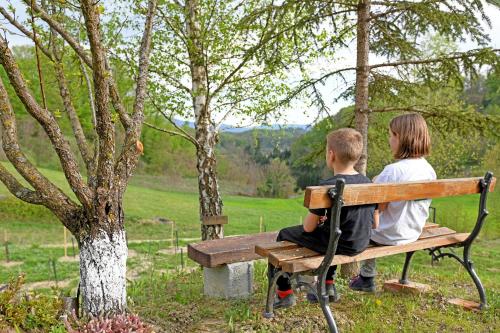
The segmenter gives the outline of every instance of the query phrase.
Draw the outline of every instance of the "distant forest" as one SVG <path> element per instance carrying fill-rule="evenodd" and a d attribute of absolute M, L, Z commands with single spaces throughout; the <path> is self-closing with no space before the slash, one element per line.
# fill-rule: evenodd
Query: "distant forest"
<path fill-rule="evenodd" d="M 324 154 L 325 136 L 329 131 L 340 127 L 353 126 L 353 107 L 341 110 L 331 117 L 325 118 L 308 128 L 283 127 L 279 129 L 256 128 L 235 132 L 220 131 L 217 146 L 218 165 L 217 170 L 223 193 L 271 197 L 291 197 L 306 186 L 317 184 L 320 179 L 330 176 L 324 166 Z M 500 171 L 500 143 L 498 130 L 485 128 L 486 135 L 480 130 L 469 128 L 466 123 L 462 128 L 451 127 L 445 118 L 431 116 L 426 116 L 432 131 L 433 150 L 429 160 L 435 168 L 440 178 L 480 175 L 487 170 Z M 144 152 L 135 176 L 136 180 L 145 181 L 160 188 L 164 183 L 173 188 L 187 189 L 196 183 L 197 174 L 195 149 L 193 145 L 182 137 L 167 135 L 146 126 L 142 134 Z M 19 138 L 30 159 L 38 166 L 53 169 L 60 169 L 58 158 L 52 148 L 44 132 L 31 117 L 24 117 L 24 108 L 13 92 L 9 91 L 12 97 L 14 110 L 19 116 Z M 465 80 L 462 94 L 456 97 L 468 108 L 487 115 L 500 115 L 500 79 L 499 70 L 492 70 L 488 74 Z M 387 140 L 387 123 L 396 113 L 372 113 L 369 134 L 369 153 L 367 175 L 373 176 L 380 172 L 391 160 Z M 60 121 L 63 130 L 67 132 L 72 145 L 77 145 L 72 138 L 70 124 L 62 113 L 63 107 L 56 87 L 54 74 L 47 68 L 44 74 L 47 85 L 46 93 L 49 107 Z M 16 47 L 15 51 L 23 72 L 36 96 L 38 82 L 33 51 L 32 47 Z M 76 64 L 69 59 L 68 67 L 75 66 L 74 75 L 71 79 L 72 94 L 81 94 L 81 105 L 76 105 L 81 115 L 89 112 L 85 104 L 84 78 L 80 75 Z M 173 126 L 159 116 L 154 122 L 165 129 Z M 82 116 L 83 129 L 91 129 L 90 116 Z M 130 82 L 125 76 L 120 82 L 122 91 L 128 90 Z M 431 93 L 437 96 L 449 93 L 444 89 Z M 0 68 L 0 76 L 7 82 L 6 73 Z M 185 124 L 184 131 L 194 133 L 193 129 Z M 0 159 L 5 160 L 5 156 L 0 151 Z"/>

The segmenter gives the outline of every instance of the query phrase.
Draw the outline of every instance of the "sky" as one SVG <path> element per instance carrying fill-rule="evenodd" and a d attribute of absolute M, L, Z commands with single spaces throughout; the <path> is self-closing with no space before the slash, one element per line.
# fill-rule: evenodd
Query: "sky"
<path fill-rule="evenodd" d="M 278 119 L 270 119 L 271 124 L 291 124 L 309 125 L 318 119 L 318 111 L 316 107 L 312 107 L 301 101 L 295 101 L 291 108 L 282 113 L 282 118 Z M 344 107 L 353 104 L 353 101 L 339 101 L 334 104 L 333 97 L 343 90 L 344 83 L 337 80 L 330 80 L 323 86 L 319 88 L 325 99 L 329 104 L 329 115 L 334 114 Z M 490 17 L 492 28 L 487 27 L 486 22 L 484 25 L 485 30 L 489 35 L 491 39 L 491 46 L 494 48 L 500 48 L 500 10 L 492 5 L 486 5 L 486 14 Z M 335 62 L 335 67 L 330 70 L 355 66 L 355 51 L 354 44 L 348 48 L 338 53 Z M 4 20 L 0 20 L 0 29 L 7 29 L 6 35 L 11 46 L 16 45 L 32 44 L 30 40 L 18 34 L 18 31 Z M 254 125 L 251 119 L 246 119 L 234 117 L 229 117 L 223 121 L 227 125 L 242 127 Z M 11 0 L 9 1 L 16 9 L 17 14 L 21 20 L 27 18 L 20 0 Z M 477 48 L 472 42 L 468 41 L 457 45 L 461 51 Z M 320 61 L 314 65 L 318 67 L 331 66 Z M 354 73 L 345 76 L 348 81 L 354 81 Z M 0 0 L 1 5 L 6 7 L 7 0 Z M 373 63 L 379 60 L 371 57 Z M 326 113 L 321 116 L 326 116 Z"/>

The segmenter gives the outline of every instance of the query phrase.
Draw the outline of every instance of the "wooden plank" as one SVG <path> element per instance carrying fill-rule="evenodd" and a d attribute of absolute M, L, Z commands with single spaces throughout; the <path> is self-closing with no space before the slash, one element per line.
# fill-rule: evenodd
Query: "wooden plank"
<path fill-rule="evenodd" d="M 282 266 L 283 262 L 293 260 L 309 258 L 319 256 L 323 257 L 321 254 L 306 248 L 297 246 L 293 247 L 294 243 L 286 242 L 289 243 L 283 246 L 278 246 L 272 249 L 262 250 L 259 254 L 265 257 L 266 255 L 268 258 L 270 263 L 278 267 Z M 447 235 L 455 234 L 457 231 L 444 227 L 439 228 L 435 228 L 425 229 L 420 236 L 418 240 L 442 236 Z M 369 247 L 365 252 L 369 251 Z"/>
<path fill-rule="evenodd" d="M 384 282 L 383 289 L 388 291 L 395 292 L 401 292 L 405 293 L 418 294 L 428 292 L 432 289 L 430 285 L 410 281 L 406 284 L 401 284 L 398 279 L 393 279 Z"/>
<path fill-rule="evenodd" d="M 439 226 L 439 224 L 430 222 L 426 222 L 424 226 L 424 230 L 434 228 L 438 228 Z"/>
<path fill-rule="evenodd" d="M 223 264 L 237 262 L 254 260 L 262 257 L 255 253 L 255 245 L 258 244 L 271 242 L 276 239 L 278 232 L 267 232 L 263 233 L 241 236 L 226 237 L 222 239 L 205 241 L 188 245 L 188 257 L 205 267 L 215 267 Z"/>
<path fill-rule="evenodd" d="M 228 217 L 226 216 L 203 216 L 202 219 L 202 224 L 207 225 L 218 225 L 227 224 L 228 222 Z"/>
<path fill-rule="evenodd" d="M 441 227 L 439 228 L 432 228 L 423 230 L 422 234 L 420 235 L 419 240 L 434 237 L 447 235 L 454 234 L 457 232 L 453 230 L 445 227 Z"/>
<path fill-rule="evenodd" d="M 282 266 L 283 262 L 293 260 L 302 259 L 320 256 L 323 257 L 320 253 L 314 251 L 304 247 L 296 248 L 271 252 L 268 256 L 268 262 L 277 267 Z"/>
<path fill-rule="evenodd" d="M 482 178 L 478 177 L 475 178 L 447 179 L 421 182 L 421 181 L 398 183 L 376 184 L 351 184 L 345 186 L 343 197 L 345 206 L 379 203 L 396 201 L 428 199 L 452 196 L 480 193 L 480 187 L 479 183 Z M 304 199 L 304 206 L 310 209 L 325 208 L 331 207 L 331 201 L 327 193 L 327 190 L 335 186 L 312 186 L 306 188 Z M 490 188 L 490 192 L 493 191 L 496 183 L 496 178 L 493 178 Z"/>
<path fill-rule="evenodd" d="M 255 247 L 255 252 L 261 256 L 266 257 L 268 256 L 271 251 L 289 249 L 297 248 L 301 246 L 294 243 L 287 241 L 275 241 L 273 242 L 265 243 L 261 244 L 257 244 Z"/>
<path fill-rule="evenodd" d="M 376 246 L 369 248 L 360 254 L 353 256 L 335 255 L 332 265 L 336 265 L 354 262 L 396 254 L 403 253 L 441 246 L 445 246 L 462 242 L 470 235 L 467 233 L 455 233 L 455 234 L 440 236 L 431 238 L 421 239 L 409 244 L 394 246 Z M 279 264 L 284 272 L 300 272 L 315 269 L 321 264 L 324 256 L 320 255 L 315 257 L 303 259 L 285 261 Z"/>
<path fill-rule="evenodd" d="M 474 311 L 480 311 L 480 304 L 476 302 L 468 300 L 466 300 L 458 298 L 448 299 L 448 303 L 458 306 L 459 306 L 467 310 Z"/>
<path fill-rule="evenodd" d="M 255 247 L 255 252 L 263 257 L 267 257 L 270 253 L 278 250 L 286 250 L 290 249 L 299 248 L 300 246 L 294 243 L 286 241 L 273 241 L 268 243 L 258 244 Z M 439 228 L 439 224 L 428 222 L 424 225 L 424 231 L 428 229 L 432 229 Z M 456 232 L 450 229 L 446 229 L 451 232 L 443 232 L 440 234 L 435 234 L 435 236 L 451 233 L 455 233 Z M 432 234 L 424 234 L 423 232 L 424 237 L 427 235 L 431 236 Z"/>

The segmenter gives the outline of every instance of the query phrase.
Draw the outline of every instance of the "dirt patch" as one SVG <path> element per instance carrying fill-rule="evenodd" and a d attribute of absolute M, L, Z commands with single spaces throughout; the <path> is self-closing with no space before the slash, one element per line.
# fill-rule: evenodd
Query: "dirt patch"
<path fill-rule="evenodd" d="M 227 332 L 227 327 L 226 323 L 222 320 L 220 319 L 216 319 L 211 318 L 207 319 L 204 319 L 201 324 L 196 327 L 195 330 L 197 332 L 206 333 L 210 332 L 211 333 L 223 333 Z"/>
<path fill-rule="evenodd" d="M 51 287 L 65 288 L 69 286 L 73 280 L 74 279 L 68 279 L 66 280 L 58 281 L 56 286 L 56 281 L 42 281 L 30 283 L 27 283 L 23 285 L 22 290 L 31 290 L 43 288 L 53 288 Z"/>
<path fill-rule="evenodd" d="M 23 264 L 23 262 L 21 261 L 10 261 L 8 262 L 1 262 L 0 265 L 1 266 L 8 268 L 15 267 Z"/>
<path fill-rule="evenodd" d="M 137 256 L 137 252 L 135 250 L 129 249 L 128 250 L 128 258 L 136 257 Z"/>

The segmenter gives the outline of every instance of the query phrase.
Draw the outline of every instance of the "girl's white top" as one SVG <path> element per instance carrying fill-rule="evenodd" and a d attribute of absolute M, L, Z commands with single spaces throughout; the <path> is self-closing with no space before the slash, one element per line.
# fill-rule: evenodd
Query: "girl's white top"
<path fill-rule="evenodd" d="M 386 209 L 380 213 L 379 227 L 372 230 L 371 239 L 378 243 L 388 245 L 398 245 L 405 244 L 416 241 L 419 237 L 427 220 L 431 201 L 429 198 L 424 200 L 391 202 Z M 379 176 L 375 179 L 374 183 L 393 183 L 413 181 L 436 180 L 436 174 L 431 165 L 427 162 L 425 158 L 412 158 L 400 160 L 394 163 L 387 165 Z"/>

